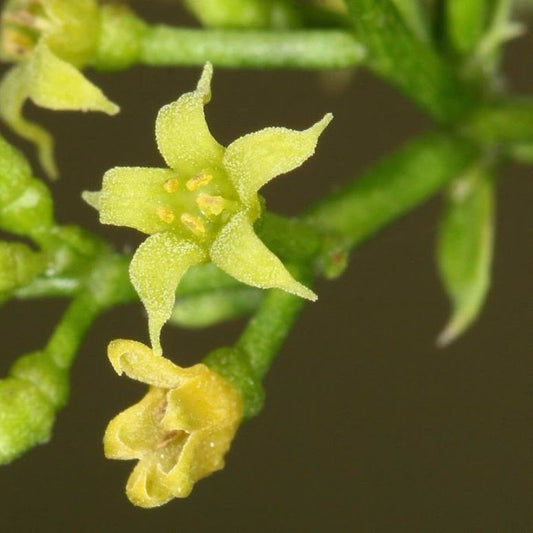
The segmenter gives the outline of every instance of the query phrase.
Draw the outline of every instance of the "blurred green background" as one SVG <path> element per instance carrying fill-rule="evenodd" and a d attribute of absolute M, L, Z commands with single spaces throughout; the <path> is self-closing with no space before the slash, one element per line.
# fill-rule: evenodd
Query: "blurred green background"
<path fill-rule="evenodd" d="M 435 339 L 448 317 L 448 307 L 436 275 L 434 248 L 441 201 L 436 198 L 355 251 L 344 278 L 318 286 L 319 302 L 308 305 L 266 380 L 267 400 L 263 414 L 240 429 L 225 470 L 199 483 L 189 498 L 154 510 L 135 509 L 124 497 L 123 486 L 133 463 L 104 460 L 100 441 L 108 419 L 144 394 L 142 386 L 116 376 L 104 356 L 109 339 L 121 337 L 147 341 L 146 321 L 140 304 L 115 309 L 96 322 L 73 368 L 71 401 L 58 419 L 52 443 L 36 449 L 0 472 L 0 532 L 258 532 L 343 531 L 372 532 L 533 532 L 532 420 L 533 224 L 531 168 L 505 168 L 499 187 L 496 254 L 493 286 L 482 318 L 466 335 L 446 350 L 435 349 Z M 341 74 L 302 72 L 215 70 L 212 101 L 206 110 L 213 134 L 225 145 L 242 134 L 273 125 L 304 129 L 330 110 L 336 118 L 322 137 L 316 155 L 298 170 L 263 189 L 270 209 L 292 215 L 353 176 L 412 135 L 430 127 L 428 121 L 401 96 L 365 71 Z M 133 248 L 144 238 L 132 230 L 98 226 L 96 213 L 82 202 L 78 193 L 99 188 L 104 171 L 116 165 L 162 166 L 154 138 L 154 116 L 161 106 L 194 87 L 201 69 L 133 69 L 125 73 L 89 74 L 123 110 L 118 117 L 38 111 L 28 105 L 28 112 L 55 132 L 62 179 L 51 185 L 57 198 L 57 217 L 64 223 L 80 223 L 114 241 L 120 248 Z M 4 373 L 15 356 L 42 346 L 65 305 L 62 301 L 11 303 L 0 309 L 3 354 L 0 370 Z M 234 340 L 243 324 L 235 323 L 202 331 L 163 330 L 164 351 L 182 365 L 194 363 L 208 351 Z M 531 92 L 533 78 L 531 40 L 528 35 L 510 46 L 506 63 L 512 89 Z M 192 24 L 176 5 L 139 0 L 133 5 L 151 20 Z M 29 146 L 15 141 L 30 154 Z"/>

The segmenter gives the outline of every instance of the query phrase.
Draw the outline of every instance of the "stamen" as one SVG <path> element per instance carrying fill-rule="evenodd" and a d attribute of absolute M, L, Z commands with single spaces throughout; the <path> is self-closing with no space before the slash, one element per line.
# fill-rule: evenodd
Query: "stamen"
<path fill-rule="evenodd" d="M 34 41 L 27 35 L 15 30 L 6 28 L 2 33 L 2 41 L 1 46 L 7 56 L 14 58 L 18 58 L 26 56 L 34 46 Z"/>
<path fill-rule="evenodd" d="M 226 200 L 220 196 L 214 196 L 203 193 L 199 193 L 196 199 L 197 204 L 203 214 L 218 216 L 224 209 L 226 204 Z"/>
<path fill-rule="evenodd" d="M 174 221 L 175 217 L 174 213 L 167 207 L 161 206 L 157 208 L 157 216 L 164 222 L 168 224 L 170 224 Z"/>
<path fill-rule="evenodd" d="M 176 191 L 179 187 L 179 183 L 177 179 L 173 178 L 171 178 L 166 181 L 163 185 L 164 190 L 169 193 L 172 193 Z"/>
<path fill-rule="evenodd" d="M 26 10 L 21 9 L 16 11 L 7 11 L 2 16 L 3 24 L 12 24 L 24 28 L 44 31 L 45 30 L 50 27 L 50 22 L 44 17 Z"/>
<path fill-rule="evenodd" d="M 188 213 L 181 214 L 180 220 L 190 231 L 196 235 L 200 236 L 206 233 L 205 227 L 203 223 L 199 218 L 192 215 Z"/>
<path fill-rule="evenodd" d="M 190 179 L 186 182 L 186 186 L 189 191 L 194 191 L 208 184 L 213 178 L 213 176 L 204 172 L 201 172 Z"/>
<path fill-rule="evenodd" d="M 183 440 L 187 437 L 187 433 L 182 430 L 171 430 L 162 436 L 161 440 L 155 445 L 156 449 L 164 448 L 173 441 Z"/>
<path fill-rule="evenodd" d="M 27 26 L 32 27 L 34 23 L 36 17 L 27 11 L 23 10 L 18 10 L 16 11 L 8 11 L 3 14 L 2 18 L 4 23 L 11 23 L 23 26 Z"/>

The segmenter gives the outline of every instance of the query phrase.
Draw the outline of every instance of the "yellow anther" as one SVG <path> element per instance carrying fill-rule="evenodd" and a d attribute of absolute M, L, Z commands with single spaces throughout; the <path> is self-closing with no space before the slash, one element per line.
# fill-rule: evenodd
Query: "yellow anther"
<path fill-rule="evenodd" d="M 166 180 L 163 186 L 164 190 L 169 193 L 172 193 L 176 191 L 179 187 L 179 183 L 177 179 L 173 178 Z"/>
<path fill-rule="evenodd" d="M 200 236 L 206 233 L 205 227 L 203 223 L 199 218 L 192 215 L 188 213 L 181 214 L 180 220 L 190 231 L 196 235 Z"/>
<path fill-rule="evenodd" d="M 28 36 L 16 30 L 5 28 L 2 33 L 2 41 L 1 46 L 6 56 L 15 59 L 22 57 L 28 54 L 34 46 L 34 41 Z"/>
<path fill-rule="evenodd" d="M 46 30 L 50 25 L 47 19 L 37 14 L 31 13 L 32 6 L 30 5 L 26 8 L 13 11 L 7 11 L 2 16 L 2 20 L 4 24 L 10 24 L 25 28 L 37 30 Z"/>
<path fill-rule="evenodd" d="M 186 182 L 186 186 L 189 191 L 194 191 L 208 184 L 213 178 L 213 176 L 204 172 L 201 172 L 190 179 Z"/>
<path fill-rule="evenodd" d="M 196 199 L 196 202 L 202 213 L 208 215 L 212 215 L 217 216 L 223 211 L 226 204 L 226 200 L 220 196 L 214 196 L 203 193 L 199 193 Z"/>
<path fill-rule="evenodd" d="M 37 18 L 27 11 L 23 10 L 18 10 L 16 11 L 8 11 L 3 14 L 2 19 L 4 23 L 12 23 L 17 25 L 26 26 L 32 26 Z"/>
<path fill-rule="evenodd" d="M 167 207 L 161 206 L 157 208 L 157 216 L 164 222 L 168 224 L 170 224 L 174 221 L 175 217 L 174 213 Z"/>

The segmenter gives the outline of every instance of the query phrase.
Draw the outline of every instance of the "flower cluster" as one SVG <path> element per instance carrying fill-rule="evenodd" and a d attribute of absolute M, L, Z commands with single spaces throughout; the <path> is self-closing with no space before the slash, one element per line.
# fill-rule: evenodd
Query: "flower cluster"
<path fill-rule="evenodd" d="M 84 199 L 99 211 L 101 223 L 128 226 L 150 235 L 136 251 L 130 266 L 130 277 L 148 313 L 151 344 L 156 353 L 161 354 L 159 339 L 160 330 L 171 314 L 179 281 L 189 267 L 210 260 L 221 269 L 243 283 L 262 288 L 278 288 L 310 300 L 317 299 L 313 292 L 294 279 L 282 263 L 255 234 L 253 224 L 262 212 L 257 191 L 270 180 L 297 167 L 313 154 L 319 136 L 332 118 L 329 114 L 307 130 L 299 131 L 276 127 L 245 135 L 224 148 L 211 135 L 204 117 L 204 104 L 209 101 L 212 65 L 206 64 L 196 89 L 161 109 L 156 120 L 156 137 L 159 150 L 169 168 L 120 167 L 112 169 L 105 174 L 101 191 L 84 193 Z"/>
<path fill-rule="evenodd" d="M 224 467 L 224 456 L 228 450 L 242 417 L 242 402 L 240 393 L 225 379 L 201 363 L 188 368 L 180 368 L 164 357 L 155 355 L 146 345 L 130 340 L 115 340 L 110 343 L 108 350 L 109 359 L 119 375 L 124 373 L 133 379 L 147 384 L 151 387 L 141 401 L 121 413 L 110 422 L 104 435 L 104 449 L 106 457 L 114 459 L 139 459 L 138 463 L 129 478 L 126 488 L 127 495 L 134 504 L 143 507 L 153 507 L 161 505 L 175 497 L 185 497 L 190 493 L 195 482 Z"/>
<path fill-rule="evenodd" d="M 28 98 L 41 107 L 56 110 L 102 111 L 109 114 L 118 113 L 118 107 L 106 98 L 100 90 L 83 76 L 80 70 L 87 65 L 93 56 L 98 43 L 100 15 L 96 0 L 8 0 L 2 12 L 0 30 L 0 59 L 17 63 L 5 76 L 0 85 L 0 116 L 14 131 L 37 145 L 42 165 L 51 177 L 57 174 L 54 160 L 51 136 L 41 127 L 26 120 L 22 115 L 22 108 Z"/>

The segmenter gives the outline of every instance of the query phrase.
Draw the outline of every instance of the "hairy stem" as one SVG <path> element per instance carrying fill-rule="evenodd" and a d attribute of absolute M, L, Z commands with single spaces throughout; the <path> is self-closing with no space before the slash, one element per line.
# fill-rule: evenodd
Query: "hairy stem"
<path fill-rule="evenodd" d="M 228 67 L 295 68 L 319 69 L 348 67 L 360 64 L 365 56 L 365 50 L 358 40 L 348 32 L 333 30 L 281 31 L 277 32 L 263 31 L 207 30 L 178 28 L 160 25 L 148 30 L 144 36 L 139 62 L 145 64 L 154 66 L 201 65 L 210 60 L 215 66 Z"/>
<path fill-rule="evenodd" d="M 474 158 L 476 150 L 469 144 L 445 134 L 433 133 L 418 138 L 408 143 L 370 168 L 366 173 L 351 182 L 307 212 L 306 219 L 321 228 L 336 233 L 345 240 L 346 246 L 352 248 L 388 224 L 409 211 L 429 198 L 460 173 Z"/>
<path fill-rule="evenodd" d="M 279 290 L 270 290 L 264 299 L 256 314 L 250 321 L 236 344 L 237 348 L 242 349 L 247 356 L 250 366 L 258 380 L 263 379 L 286 338 L 290 332 L 294 323 L 305 304 L 305 300 Z"/>
<path fill-rule="evenodd" d="M 89 291 L 82 291 L 70 304 L 50 338 L 44 350 L 52 359 L 57 366 L 61 368 L 69 368 L 86 333 L 89 329 L 95 319 L 102 310 L 102 306 Z"/>

